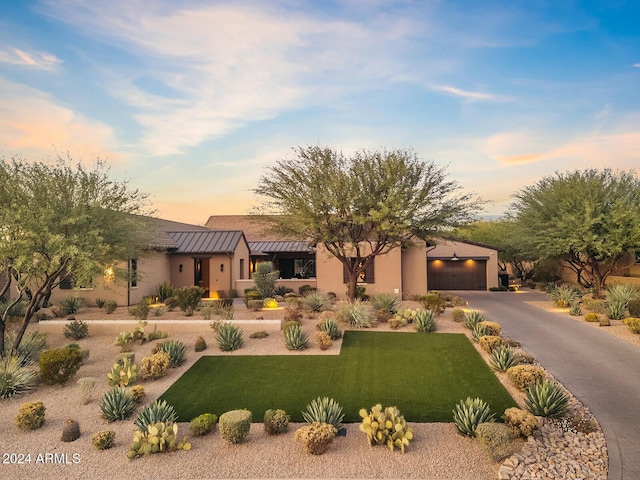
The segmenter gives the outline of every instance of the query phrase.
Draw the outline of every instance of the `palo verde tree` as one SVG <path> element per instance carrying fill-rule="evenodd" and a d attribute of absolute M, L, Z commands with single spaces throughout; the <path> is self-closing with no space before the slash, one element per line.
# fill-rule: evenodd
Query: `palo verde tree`
<path fill-rule="evenodd" d="M 361 150 L 348 157 L 328 147 L 312 146 L 294 148 L 294 157 L 280 160 L 261 177 L 259 186 L 253 191 L 265 199 L 257 211 L 273 215 L 266 218 L 279 233 L 308 241 L 314 244 L 323 244 L 329 253 L 339 259 L 348 273 L 348 297 L 355 299 L 357 281 L 376 256 L 410 243 L 416 238 L 424 239 L 431 238 L 446 230 L 471 220 L 480 203 L 470 195 L 459 193 L 460 188 L 456 182 L 447 180 L 444 169 L 431 162 L 421 161 L 412 150 L 373 151 Z"/>
<path fill-rule="evenodd" d="M 582 285 L 593 288 L 596 296 L 601 296 L 608 277 L 626 253 L 640 251 L 640 181 L 634 171 L 620 171 L 588 169 L 583 171 L 575 171 L 548 176 L 515 194 L 511 212 L 527 240 L 523 247 L 531 254 L 539 258 L 556 257 L 564 261 L 576 274 Z"/>
<path fill-rule="evenodd" d="M 23 301 L 26 306 L 24 316 L 12 349 L 17 348 L 34 313 L 46 305 L 53 289 L 64 279 L 72 278 L 80 285 L 89 285 L 94 276 L 104 274 L 105 269 L 137 255 L 141 242 L 143 217 L 134 214 L 142 213 L 147 203 L 147 196 L 130 187 L 127 181 L 116 181 L 109 178 L 108 170 L 103 162 L 98 161 L 92 170 L 78 164 L 74 166 L 70 159 L 58 157 L 55 162 L 28 162 L 22 159 L 0 160 L 0 264 L 5 274 L 0 293 L 7 294 L 11 288 L 15 289 L 10 306 Z M 8 307 L 0 319 L 0 353 L 5 351 L 4 341 Z"/>

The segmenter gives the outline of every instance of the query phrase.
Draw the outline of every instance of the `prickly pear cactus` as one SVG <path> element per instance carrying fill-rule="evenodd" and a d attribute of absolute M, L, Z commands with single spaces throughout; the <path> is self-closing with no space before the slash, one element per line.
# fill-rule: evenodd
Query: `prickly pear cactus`
<path fill-rule="evenodd" d="M 409 428 L 404 418 L 396 407 L 387 407 L 383 408 L 380 404 L 373 406 L 370 412 L 363 408 L 359 413 L 363 420 L 359 427 L 360 430 L 365 433 L 369 442 L 370 446 L 379 445 L 387 445 L 392 452 L 395 448 L 399 448 L 403 454 L 405 449 L 413 438 L 413 430 Z"/>
<path fill-rule="evenodd" d="M 136 431 L 134 434 L 133 442 L 127 455 L 128 458 L 131 459 L 155 453 L 171 452 L 177 450 L 190 450 L 191 446 L 184 437 L 182 441 L 178 441 L 178 424 L 169 422 L 159 422 L 154 424 L 149 425 L 146 432 Z"/>
<path fill-rule="evenodd" d="M 137 366 L 131 363 L 128 359 L 124 359 L 122 363 L 116 362 L 113 366 L 111 370 L 107 375 L 109 386 L 118 386 L 125 387 L 137 380 Z"/>

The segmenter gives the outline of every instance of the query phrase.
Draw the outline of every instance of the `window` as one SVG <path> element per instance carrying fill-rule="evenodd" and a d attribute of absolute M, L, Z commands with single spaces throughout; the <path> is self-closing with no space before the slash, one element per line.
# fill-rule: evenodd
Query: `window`
<path fill-rule="evenodd" d="M 73 284 L 72 277 L 69 275 L 64 275 L 66 276 L 61 276 L 59 287 L 61 289 L 71 289 L 73 288 Z"/>
<path fill-rule="evenodd" d="M 243 258 L 240 259 L 239 270 L 240 270 L 239 275 L 241 280 L 245 278 L 245 259 Z"/>
<path fill-rule="evenodd" d="M 360 275 L 358 279 L 358 283 L 367 283 L 371 284 L 375 283 L 375 278 L 374 267 L 375 259 L 372 259 L 365 271 L 360 273 Z M 349 273 L 345 265 L 343 269 L 343 283 L 349 283 Z M 350 261 L 352 266 L 355 264 L 356 260 L 355 258 L 351 258 Z"/>
<path fill-rule="evenodd" d="M 129 264 L 130 288 L 137 288 L 138 267 L 137 263 L 137 259 L 130 259 Z"/>

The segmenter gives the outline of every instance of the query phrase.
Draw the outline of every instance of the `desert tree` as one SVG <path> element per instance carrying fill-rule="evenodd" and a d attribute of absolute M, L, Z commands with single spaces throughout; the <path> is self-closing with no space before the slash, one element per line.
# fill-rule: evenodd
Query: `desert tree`
<path fill-rule="evenodd" d="M 457 182 L 447 179 L 445 169 L 432 162 L 420 160 L 414 151 L 405 149 L 375 151 L 361 150 L 348 156 L 327 146 L 294 147 L 292 156 L 279 160 L 263 175 L 254 191 L 263 199 L 256 212 L 269 215 L 265 217 L 280 234 L 322 245 L 342 263 L 348 275 L 348 297 L 355 299 L 357 280 L 377 256 L 410 244 L 416 239 L 430 239 L 449 229 L 467 222 L 473 218 L 481 203 L 470 194 L 463 194 Z"/>
<path fill-rule="evenodd" d="M 548 176 L 516 193 L 510 212 L 524 234 L 526 241 L 523 246 L 530 254 L 539 258 L 554 257 L 561 259 L 574 271 L 582 285 L 593 288 L 596 296 L 601 296 L 608 278 L 625 255 L 640 251 L 640 182 L 634 170 L 622 171 L 587 169 Z"/>
<path fill-rule="evenodd" d="M 144 219 L 141 215 L 147 207 L 147 195 L 131 187 L 127 181 L 117 181 L 109 178 L 109 170 L 104 162 L 99 161 L 90 169 L 80 163 L 74 164 L 68 155 L 54 160 L 29 162 L 21 158 L 0 159 L 0 265 L 4 272 L 0 293 L 7 294 L 12 288 L 11 303 L 24 302 L 26 307 L 12 350 L 17 348 L 33 315 L 47 304 L 53 290 L 63 280 L 73 278 L 78 285 L 89 285 L 94 276 L 104 274 L 105 269 L 137 255 L 141 246 Z M 10 309 L 6 308 L 0 319 L 0 353 L 5 351 L 4 340 L 8 314 Z"/>

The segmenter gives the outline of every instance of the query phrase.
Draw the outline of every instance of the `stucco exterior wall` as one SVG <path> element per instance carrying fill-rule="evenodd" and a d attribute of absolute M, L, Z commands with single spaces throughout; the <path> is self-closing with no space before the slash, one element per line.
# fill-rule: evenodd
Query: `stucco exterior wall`
<path fill-rule="evenodd" d="M 419 242 L 421 243 L 412 248 L 408 249 L 402 251 L 402 257 L 401 261 L 402 269 L 402 298 L 407 300 L 411 299 L 416 295 L 426 294 L 427 290 L 427 261 L 426 246 L 424 242 Z"/>
<path fill-rule="evenodd" d="M 431 249 L 427 249 L 427 258 L 451 258 L 454 253 L 460 258 L 486 257 L 486 265 L 487 289 L 499 286 L 498 273 L 498 259 L 497 250 L 482 246 L 459 242 L 451 241 L 443 241 Z"/>

